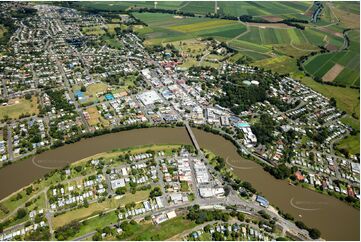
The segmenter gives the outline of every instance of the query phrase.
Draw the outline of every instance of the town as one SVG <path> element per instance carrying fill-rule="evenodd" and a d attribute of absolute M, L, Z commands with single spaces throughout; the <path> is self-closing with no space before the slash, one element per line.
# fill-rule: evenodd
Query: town
<path fill-rule="evenodd" d="M 122 127 L 153 126 L 186 126 L 192 137 L 192 127 L 220 134 L 233 142 L 244 156 L 264 166 L 266 171 L 278 179 L 288 179 L 291 186 L 300 186 L 336 197 L 359 208 L 360 188 L 360 157 L 335 149 L 334 143 L 356 131 L 339 120 L 345 114 L 336 108 L 335 100 L 326 97 L 286 75 L 279 75 L 240 63 L 233 63 L 226 61 L 235 52 L 223 43 L 213 39 L 199 39 L 197 44 L 205 47 L 204 53 L 191 50 L 187 43 L 169 44 L 150 47 L 143 44 L 143 40 L 133 29 L 142 24 L 132 14 L 94 14 L 52 5 L 17 3 L 1 3 L 2 14 L 10 18 L 13 11 L 23 10 L 25 16 L 15 22 L 18 27 L 11 37 L 6 49 L 0 56 L 1 102 L 1 165 L 6 166 L 32 155 L 76 141 L 89 134 Z M 137 224 L 148 220 L 157 225 L 182 216 L 197 223 L 199 214 L 215 211 L 228 219 L 215 219 L 199 222 L 195 230 L 182 235 L 178 240 L 273 240 L 283 236 L 296 239 L 317 239 L 314 230 L 289 221 L 272 208 L 266 198 L 246 187 L 240 186 L 235 189 L 224 178 L 225 167 L 220 168 L 213 164 L 207 151 L 200 149 L 194 137 L 194 148 L 184 147 L 154 151 L 128 153 L 124 152 L 72 164 L 50 176 L 61 178 L 52 183 L 42 180 L 26 189 L 25 193 L 32 198 L 21 208 L 11 211 L 21 205 L 11 207 L 9 211 L 1 202 L 2 220 L 1 240 L 35 239 L 80 240 L 124 239 Z M 105 203 L 110 209 L 68 226 L 67 214 Z M 96 217 L 112 218 L 102 231 L 92 230 L 77 236 L 77 230 L 95 222 Z M 211 63 L 208 67 L 183 65 L 191 60 Z M 126 202 L 128 194 L 137 195 L 139 199 Z M 40 196 L 31 195 L 36 190 L 40 192 Z M 19 197 L 13 201 L 26 201 Z"/>

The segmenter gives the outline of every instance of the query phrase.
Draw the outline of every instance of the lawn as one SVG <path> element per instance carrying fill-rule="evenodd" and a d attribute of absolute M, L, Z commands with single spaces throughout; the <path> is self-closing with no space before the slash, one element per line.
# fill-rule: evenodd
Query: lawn
<path fill-rule="evenodd" d="M 27 114 L 34 115 L 39 113 L 37 101 L 37 97 L 35 96 L 31 96 L 33 97 L 29 100 L 28 100 L 24 98 L 17 98 L 9 100 L 7 106 L 1 106 L 0 109 L 0 119 L 5 119 L 3 118 L 7 117 L 11 119 L 17 119 L 23 114 Z"/>

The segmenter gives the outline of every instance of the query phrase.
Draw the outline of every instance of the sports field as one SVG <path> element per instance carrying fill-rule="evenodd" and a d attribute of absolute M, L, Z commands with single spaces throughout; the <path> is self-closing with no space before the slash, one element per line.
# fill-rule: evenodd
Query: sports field
<path fill-rule="evenodd" d="M 39 113 L 37 99 L 34 95 L 30 100 L 28 100 L 24 98 L 18 98 L 9 100 L 6 106 L 1 106 L 0 109 L 0 119 L 3 119 L 7 117 L 11 119 L 17 119 L 22 115 L 28 114 L 30 115 L 37 114 Z"/>

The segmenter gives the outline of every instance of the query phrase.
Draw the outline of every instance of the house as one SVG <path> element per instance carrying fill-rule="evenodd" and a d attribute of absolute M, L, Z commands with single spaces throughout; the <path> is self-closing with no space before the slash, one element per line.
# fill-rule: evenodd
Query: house
<path fill-rule="evenodd" d="M 305 178 L 301 173 L 300 171 L 296 171 L 294 175 L 295 175 L 296 179 L 299 181 L 303 181 Z"/>
<path fill-rule="evenodd" d="M 256 200 L 260 205 L 266 208 L 270 205 L 269 204 L 268 200 L 263 197 L 259 195 L 257 195 Z"/>

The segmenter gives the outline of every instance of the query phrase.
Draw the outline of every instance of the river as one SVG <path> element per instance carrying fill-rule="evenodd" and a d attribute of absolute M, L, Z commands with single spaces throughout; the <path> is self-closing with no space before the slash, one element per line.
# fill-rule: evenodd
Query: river
<path fill-rule="evenodd" d="M 298 220 L 304 221 L 306 225 L 320 229 L 323 238 L 330 240 L 360 240 L 360 227 L 359 211 L 333 197 L 327 196 L 296 186 L 291 186 L 285 181 L 277 180 L 263 170 L 261 166 L 254 162 L 245 159 L 239 156 L 234 145 L 220 136 L 198 130 L 193 130 L 201 147 L 208 149 L 226 159 L 228 164 L 241 179 L 248 181 L 274 205 L 291 214 Z M 113 149 L 150 144 L 192 144 L 184 128 L 148 128 L 114 133 L 83 140 L 76 143 L 63 146 L 15 163 L 0 170 L 0 200 L 43 176 L 52 169 L 63 167 L 67 164 L 93 155 L 102 152 L 109 151 Z"/>

